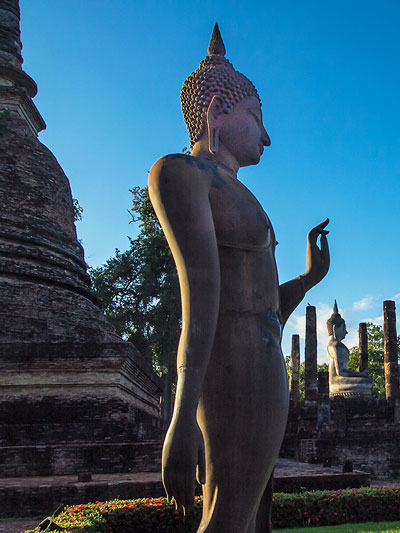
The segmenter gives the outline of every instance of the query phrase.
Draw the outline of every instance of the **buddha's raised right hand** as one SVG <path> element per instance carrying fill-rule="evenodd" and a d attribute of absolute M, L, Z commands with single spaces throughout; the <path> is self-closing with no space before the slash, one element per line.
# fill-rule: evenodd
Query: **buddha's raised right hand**
<path fill-rule="evenodd" d="M 167 433 L 164 443 L 162 458 L 162 477 L 164 486 L 168 500 L 174 498 L 177 509 L 183 507 L 184 513 L 193 505 L 195 493 L 196 473 L 197 470 L 197 481 L 201 484 L 205 484 L 205 461 L 204 442 L 202 434 L 196 420 L 189 421 L 172 421 Z"/>

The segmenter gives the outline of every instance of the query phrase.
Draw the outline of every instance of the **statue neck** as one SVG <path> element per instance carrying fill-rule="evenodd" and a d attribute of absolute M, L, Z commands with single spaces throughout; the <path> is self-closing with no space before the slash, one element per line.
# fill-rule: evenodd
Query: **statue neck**
<path fill-rule="evenodd" d="M 195 143 L 191 155 L 211 161 L 217 164 L 220 164 L 225 167 L 232 172 L 233 172 L 236 177 L 239 168 L 239 164 L 235 158 L 226 148 L 221 142 L 217 153 L 211 153 L 209 149 L 208 143 L 208 139 L 203 139 Z"/>

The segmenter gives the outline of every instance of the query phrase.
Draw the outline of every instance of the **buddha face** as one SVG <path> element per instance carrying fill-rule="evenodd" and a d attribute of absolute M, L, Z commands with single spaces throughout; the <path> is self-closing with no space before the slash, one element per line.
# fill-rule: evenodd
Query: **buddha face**
<path fill-rule="evenodd" d="M 263 124 L 261 107 L 257 98 L 253 96 L 245 98 L 236 104 L 227 112 L 221 114 L 219 118 L 220 122 L 219 137 L 219 141 L 237 161 L 239 167 L 257 164 L 264 150 L 264 146 L 269 146 L 271 143 Z"/>
<path fill-rule="evenodd" d="M 346 326 L 345 321 L 338 326 L 335 326 L 335 337 L 339 340 L 343 340 L 347 334 Z"/>

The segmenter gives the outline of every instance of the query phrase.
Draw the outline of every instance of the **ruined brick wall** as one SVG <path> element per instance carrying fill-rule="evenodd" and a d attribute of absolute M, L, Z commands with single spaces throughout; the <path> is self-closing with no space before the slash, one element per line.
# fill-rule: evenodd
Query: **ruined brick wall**
<path fill-rule="evenodd" d="M 325 406 L 319 405 L 312 409 L 305 407 L 294 409 L 290 412 L 284 441 L 281 452 L 283 457 L 293 457 L 301 461 L 322 463 L 326 458 L 336 466 L 343 466 L 346 460 L 352 461 L 354 468 L 368 472 L 375 478 L 386 479 L 400 477 L 400 425 L 398 421 L 397 407 L 392 403 L 384 400 L 368 399 L 352 399 L 336 398 L 330 400 Z M 321 407 L 325 407 L 324 417 L 321 417 Z"/>

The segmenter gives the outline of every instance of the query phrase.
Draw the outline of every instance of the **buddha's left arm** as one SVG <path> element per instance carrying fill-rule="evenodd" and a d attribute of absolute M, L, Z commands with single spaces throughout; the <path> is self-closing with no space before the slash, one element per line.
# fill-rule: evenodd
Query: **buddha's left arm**
<path fill-rule="evenodd" d="M 305 294 L 303 283 L 300 277 L 294 279 L 279 286 L 280 300 L 280 305 L 281 317 L 284 325 L 292 313 L 302 300 L 304 298 Z"/>

